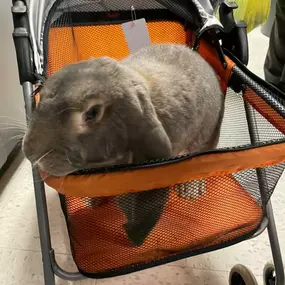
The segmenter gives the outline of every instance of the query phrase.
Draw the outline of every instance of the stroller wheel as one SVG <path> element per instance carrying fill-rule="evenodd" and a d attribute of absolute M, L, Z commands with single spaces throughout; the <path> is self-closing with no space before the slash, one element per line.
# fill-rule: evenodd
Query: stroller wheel
<path fill-rule="evenodd" d="M 264 285 L 275 285 L 275 269 L 273 264 L 272 263 L 268 263 L 264 266 L 263 273 L 263 279 Z"/>
<path fill-rule="evenodd" d="M 231 270 L 229 278 L 229 285 L 258 285 L 257 281 L 256 281 L 255 277 L 250 270 L 246 267 L 242 265 L 238 264 L 239 265 L 235 265 Z"/>

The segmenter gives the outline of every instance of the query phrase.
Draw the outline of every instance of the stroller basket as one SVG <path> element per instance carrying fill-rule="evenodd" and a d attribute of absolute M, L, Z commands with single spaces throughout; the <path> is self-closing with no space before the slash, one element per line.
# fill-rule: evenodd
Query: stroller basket
<path fill-rule="evenodd" d="M 65 177 L 48 177 L 44 181 L 59 192 L 63 212 L 65 214 L 73 256 L 80 273 L 88 277 L 101 278 L 120 275 L 147 268 L 231 245 L 251 237 L 255 234 L 265 215 L 265 208 L 285 167 L 285 104 L 281 93 L 252 74 L 230 52 L 225 58 L 227 66 L 223 66 L 213 41 L 202 38 L 199 43 L 198 52 L 210 63 L 217 73 L 226 99 L 225 112 L 218 149 L 204 153 L 194 153 L 166 160 L 151 161 L 140 164 L 124 165 L 102 169 L 84 170 Z M 108 1 L 63 0 L 54 2 L 47 16 L 43 33 L 43 66 L 45 75 L 49 76 L 65 65 L 93 57 L 109 56 L 120 60 L 129 55 L 129 50 L 120 24 L 131 20 L 130 4 L 134 6 L 136 19 L 145 18 L 151 43 L 162 43 L 185 44 L 191 48 L 195 33 L 203 24 L 194 1 L 143 1 L 135 0 L 130 3 L 126 0 Z M 116 203 L 116 199 L 128 193 L 142 193 L 146 196 L 150 192 L 156 192 L 157 198 L 162 200 L 162 209 L 157 209 L 150 201 L 146 207 L 142 202 L 141 214 L 147 220 L 147 213 L 155 214 L 161 210 L 161 215 L 147 236 L 139 226 L 135 232 L 137 242 L 131 239 L 126 230 L 127 218 Z M 132 210 L 127 198 L 125 202 L 128 212 Z M 168 192 L 167 200 L 161 194 L 166 188 Z M 184 6 L 190 4 L 188 11 Z"/>

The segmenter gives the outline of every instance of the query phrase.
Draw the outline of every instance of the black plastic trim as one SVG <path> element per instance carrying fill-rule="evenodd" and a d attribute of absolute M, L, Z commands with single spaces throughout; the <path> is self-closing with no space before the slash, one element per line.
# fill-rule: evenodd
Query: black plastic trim
<path fill-rule="evenodd" d="M 109 12 L 67 12 L 69 16 L 73 26 L 104 25 L 120 24 L 127 21 L 132 21 L 130 11 L 119 11 L 117 12 L 111 11 Z M 147 21 L 164 21 L 162 20 L 175 21 L 185 23 L 186 21 L 166 9 L 147 9 L 143 10 L 136 10 L 136 16 L 138 19 L 143 18 Z M 65 14 L 64 14 L 56 20 L 51 26 L 52 28 L 57 27 L 69 27 L 68 23 L 62 26 L 62 21 L 65 17 Z"/>
<path fill-rule="evenodd" d="M 220 153 L 237 152 L 267 146 L 283 143 L 285 142 L 285 138 L 281 138 L 283 139 L 274 140 L 263 143 L 259 143 L 258 145 L 248 145 L 231 148 L 227 148 L 217 149 L 201 153 L 193 153 L 173 158 L 167 159 L 148 161 L 141 163 L 137 164 L 133 164 L 119 165 L 105 168 L 91 169 L 87 169 L 78 171 L 68 175 L 69 176 L 85 175 L 92 174 L 100 174 L 113 172 L 128 171 L 132 171 L 141 169 L 158 167 L 181 162 L 185 160 L 200 156 L 204 156 L 210 154 Z"/>
<path fill-rule="evenodd" d="M 245 86 L 245 88 L 248 87 L 250 88 L 271 107 L 281 116 L 285 119 L 285 101 L 279 97 L 275 96 L 275 94 L 270 92 L 266 89 L 258 84 L 253 80 L 244 72 L 238 67 L 234 66 L 232 70 L 232 74 L 241 80 Z"/>
<path fill-rule="evenodd" d="M 13 5 L 11 9 L 13 17 L 14 30 L 13 31 L 13 37 L 15 48 L 17 60 L 18 68 L 19 79 L 21 86 L 25 82 L 30 82 L 34 84 L 36 82 L 34 61 L 33 60 L 33 54 L 30 36 L 30 30 L 27 9 L 26 3 L 22 0 L 13 1 Z"/>
<path fill-rule="evenodd" d="M 224 28 L 224 33 L 221 34 L 222 46 L 233 52 L 238 59 L 246 65 L 248 64 L 249 56 L 248 46 L 247 29 L 247 24 L 243 21 L 235 21 L 234 14 L 233 10 L 238 8 L 238 5 L 234 2 L 222 2 L 220 6 L 219 12 L 220 20 Z"/>
<path fill-rule="evenodd" d="M 284 93 L 273 85 L 267 82 L 252 72 L 236 57 L 229 51 L 227 49 L 223 49 L 225 54 L 226 55 L 234 62 L 236 66 L 254 81 L 257 83 L 267 91 L 273 94 L 283 100 L 285 100 L 285 93 Z"/>

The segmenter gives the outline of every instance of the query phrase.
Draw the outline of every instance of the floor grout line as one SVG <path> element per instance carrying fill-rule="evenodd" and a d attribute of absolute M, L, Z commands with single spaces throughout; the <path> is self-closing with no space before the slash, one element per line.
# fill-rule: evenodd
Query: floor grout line
<path fill-rule="evenodd" d="M 25 249 L 16 248 L 6 247 L 0 246 L 0 249 L 9 250 L 22 251 L 29 252 L 33 252 L 37 253 L 42 251 L 40 250 Z"/>
<path fill-rule="evenodd" d="M 8 195 L 6 201 L 2 203 L 2 205 L 0 207 L 0 215 L 2 211 L 3 211 L 7 204 L 14 195 L 15 190 L 12 192 L 11 193 L 9 196 Z M 2 189 L 2 191 L 0 194 L 5 191 L 5 189 Z"/>
<path fill-rule="evenodd" d="M 28 252 L 41 253 L 41 251 L 39 248 L 38 250 L 26 249 L 17 248 L 7 247 L 0 246 L 0 249 L 8 250 L 21 251 Z M 71 256 L 72 256 L 72 254 L 59 252 L 55 252 L 56 255 Z"/>
<path fill-rule="evenodd" d="M 5 183 L 5 185 L 4 189 L 1 189 L 0 195 L 5 192 L 6 187 L 8 187 L 9 183 L 9 181 L 13 180 L 14 175 L 15 176 L 19 176 L 20 177 L 25 168 L 24 163 L 25 163 L 25 159 L 23 159 L 18 163 L 17 159 L 21 159 L 21 155 L 22 154 L 18 153 L 14 160 L 11 164 L 10 167 L 13 168 L 13 163 L 17 163 L 18 165 L 14 170 L 13 172 L 9 172 L 9 171 L 3 175 L 2 179 L 5 177 L 5 179 L 7 179 L 5 176 L 9 176 L 8 183 Z M 6 206 L 11 199 L 16 193 L 17 192 L 17 188 L 15 186 L 14 191 L 11 191 L 11 194 L 7 196 L 7 198 L 5 202 L 0 206 L 0 213 L 4 210 Z M 0 178 L 1 180 L 1 176 Z"/>
<path fill-rule="evenodd" d="M 230 271 L 228 270 L 213 269 L 209 268 L 211 269 L 207 268 L 198 268 L 185 266 L 184 268 L 186 268 L 202 271 L 211 271 L 224 273 L 228 273 Z"/>

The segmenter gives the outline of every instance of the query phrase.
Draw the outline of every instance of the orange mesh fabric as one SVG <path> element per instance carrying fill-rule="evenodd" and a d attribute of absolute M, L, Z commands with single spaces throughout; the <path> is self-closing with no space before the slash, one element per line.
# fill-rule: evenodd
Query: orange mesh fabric
<path fill-rule="evenodd" d="M 239 184 L 236 180 L 229 176 L 216 176 L 208 179 L 206 183 L 207 187 L 205 194 L 195 200 L 180 198 L 173 189 L 164 212 L 154 229 L 142 246 L 134 246 L 122 230 L 126 222 L 126 218 L 116 205 L 112 197 L 103 199 L 95 206 L 91 207 L 91 202 L 78 198 L 66 197 L 66 205 L 71 239 L 74 249 L 76 263 L 83 272 L 94 272 L 98 273 L 122 267 L 127 267 L 142 262 L 148 262 L 180 253 L 186 250 L 193 250 L 221 243 L 245 234 L 256 228 L 262 219 L 262 212 L 260 207 Z"/>
<path fill-rule="evenodd" d="M 247 102 L 265 118 L 273 125 L 282 133 L 285 134 L 285 119 L 275 110 L 270 106 L 250 88 L 247 88 L 244 93 L 244 97 Z"/>
<path fill-rule="evenodd" d="M 129 56 L 129 51 L 122 29 L 121 25 L 101 25 L 97 26 L 59 27 L 50 29 L 49 38 L 48 75 L 51 75 L 65 65 L 77 62 L 81 60 L 85 60 L 91 57 L 101 57 L 106 55 L 119 60 Z M 151 22 L 147 23 L 149 33 L 152 44 L 164 43 L 183 44 L 191 44 L 191 34 L 189 30 L 185 31 L 183 25 L 177 22 L 159 21 L 161 22 Z M 233 62 L 227 58 L 228 67 L 224 68 L 221 63 L 214 48 L 203 40 L 200 45 L 199 52 L 212 66 L 216 71 L 221 83 L 222 91 L 226 93 L 227 84 L 231 73 Z M 90 42 L 90 38 L 96 38 L 96 41 Z"/>
<path fill-rule="evenodd" d="M 228 82 L 230 78 L 232 69 L 234 65 L 234 63 L 227 57 L 225 58 L 227 63 L 227 67 L 225 69 L 223 66 L 220 59 L 219 58 L 217 52 L 210 44 L 205 41 L 202 40 L 199 46 L 199 52 L 209 64 L 211 64 L 214 69 L 216 72 L 219 78 L 222 90 L 225 95 L 228 86 Z"/>
<path fill-rule="evenodd" d="M 91 57 L 96 57 L 109 56 L 119 60 L 129 55 L 129 50 L 120 24 L 118 25 L 81 26 L 70 28 L 71 27 L 55 28 L 51 28 L 49 35 L 49 40 L 48 73 L 49 75 L 55 72 L 62 67 L 67 64 L 73 63 L 81 60 L 85 60 Z M 147 23 L 147 25 L 150 37 L 152 43 L 164 43 L 187 44 L 187 36 L 181 23 L 173 22 L 167 22 L 161 21 Z M 94 41 L 90 40 L 94 37 Z"/>

